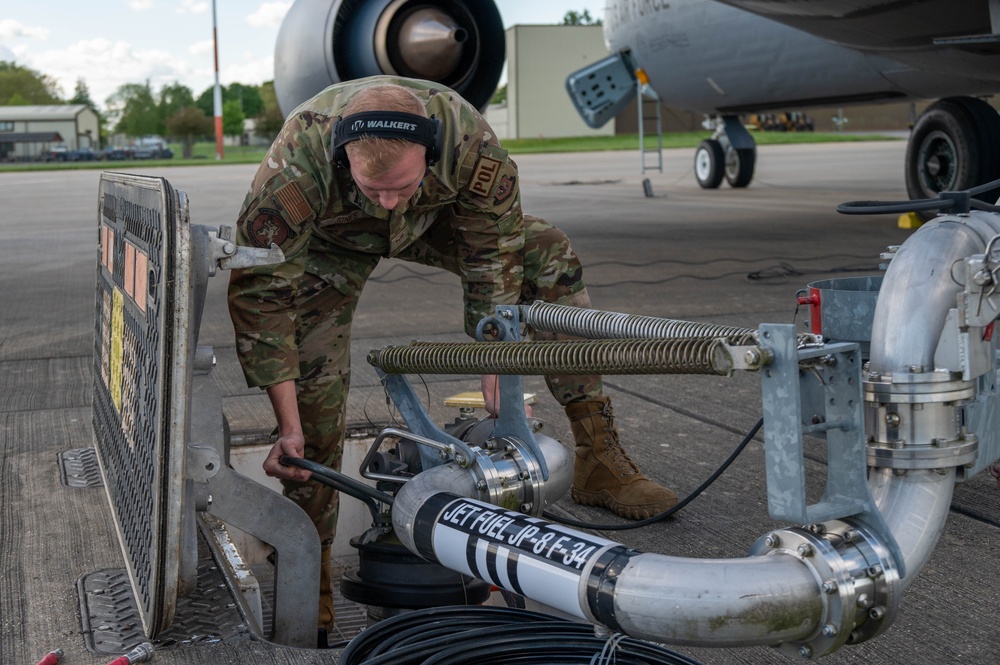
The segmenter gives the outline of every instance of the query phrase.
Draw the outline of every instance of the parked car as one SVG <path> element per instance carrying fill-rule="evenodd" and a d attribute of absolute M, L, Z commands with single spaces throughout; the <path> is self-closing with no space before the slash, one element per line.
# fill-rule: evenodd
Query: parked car
<path fill-rule="evenodd" d="M 98 158 L 98 153 L 88 146 L 82 147 L 67 153 L 66 158 L 69 161 L 92 161 Z"/>
<path fill-rule="evenodd" d="M 130 146 L 107 146 L 102 152 L 101 158 L 110 161 L 118 161 L 131 159 L 133 150 Z"/>
<path fill-rule="evenodd" d="M 100 154 L 100 159 L 119 161 L 126 160 L 169 159 L 173 158 L 173 152 L 164 145 L 136 145 L 134 146 L 110 146 L 105 148 Z"/>
<path fill-rule="evenodd" d="M 43 154 L 44 161 L 67 161 L 69 150 L 64 146 L 56 146 L 51 148 Z"/>
<path fill-rule="evenodd" d="M 136 146 L 134 154 L 134 159 L 171 159 L 173 156 L 173 152 L 165 146 L 161 145 L 147 145 L 145 146 Z"/>

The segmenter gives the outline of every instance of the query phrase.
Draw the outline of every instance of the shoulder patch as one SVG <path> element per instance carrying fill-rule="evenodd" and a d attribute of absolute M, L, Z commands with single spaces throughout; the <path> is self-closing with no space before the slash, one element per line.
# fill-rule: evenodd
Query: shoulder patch
<path fill-rule="evenodd" d="M 467 187 L 468 190 L 477 195 L 484 197 L 488 197 L 492 190 L 502 164 L 500 160 L 494 158 L 481 155 L 477 161 Z"/>
<path fill-rule="evenodd" d="M 291 234 L 290 228 L 278 211 L 267 208 L 261 208 L 256 216 L 247 226 L 246 233 L 251 243 L 255 246 L 268 249 L 272 243 L 280 246 Z"/>
<path fill-rule="evenodd" d="M 504 175 L 497 186 L 494 195 L 494 205 L 499 205 L 505 201 L 510 196 L 514 189 L 514 185 L 516 181 L 516 176 Z"/>
<path fill-rule="evenodd" d="M 289 182 L 276 190 L 273 195 L 278 201 L 283 209 L 287 212 L 292 224 L 296 225 L 300 225 L 312 215 L 312 210 L 302 190 L 296 182 Z"/>

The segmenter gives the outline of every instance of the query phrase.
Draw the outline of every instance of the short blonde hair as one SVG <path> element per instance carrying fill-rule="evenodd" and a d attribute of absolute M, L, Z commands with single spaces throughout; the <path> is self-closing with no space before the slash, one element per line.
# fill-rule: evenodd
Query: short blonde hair
<path fill-rule="evenodd" d="M 371 178 L 380 177 L 399 162 L 403 155 L 415 145 L 424 150 L 424 146 L 402 139 L 391 139 L 369 136 L 365 136 L 344 146 L 351 168 L 366 177 Z M 427 118 L 427 114 L 423 101 L 410 90 L 401 86 L 390 84 L 380 84 L 364 88 L 348 101 L 343 110 L 343 117 L 347 117 L 356 113 L 377 111 L 388 112 L 405 112 Z"/>

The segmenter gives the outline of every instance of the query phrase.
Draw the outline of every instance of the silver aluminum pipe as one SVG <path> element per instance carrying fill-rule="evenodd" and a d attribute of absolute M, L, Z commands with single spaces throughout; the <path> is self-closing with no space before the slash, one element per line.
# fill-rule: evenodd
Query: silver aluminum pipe
<path fill-rule="evenodd" d="M 425 558 L 524 595 L 576 617 L 609 626 L 625 634 L 660 642 L 714 646 L 767 645 L 790 640 L 801 640 L 818 631 L 825 614 L 821 584 L 810 567 L 793 556 L 764 556 L 730 560 L 692 559 L 637 552 L 609 540 L 464 497 L 478 496 L 475 473 L 449 463 L 418 474 L 400 489 L 391 513 L 396 534 L 407 548 Z"/>
<path fill-rule="evenodd" d="M 726 560 L 680 558 L 631 550 L 616 542 L 476 501 L 475 475 L 449 464 L 420 474 L 401 489 L 393 509 L 393 524 L 403 544 L 420 556 L 512 590 L 573 615 L 640 638 L 669 643 L 718 647 L 787 644 L 782 650 L 802 657 L 821 656 L 849 641 L 862 641 L 881 633 L 897 607 L 899 591 L 915 577 L 931 553 L 947 517 L 955 475 L 954 469 L 873 469 L 870 478 L 871 493 L 905 560 L 906 580 L 890 579 L 892 564 L 877 532 L 849 520 L 835 520 L 809 529 L 787 528 L 762 536 L 747 558 Z M 931 437 L 958 438 L 945 427 L 956 428 L 954 376 L 942 382 L 949 396 L 936 401 L 923 384 L 914 392 L 910 378 L 893 382 L 891 378 L 933 372 L 933 359 L 947 314 L 962 287 L 952 277 L 951 268 L 969 255 L 981 253 L 992 236 L 1000 232 L 1000 217 L 975 213 L 961 218 L 944 218 L 919 229 L 898 251 L 884 280 L 875 315 L 869 376 L 879 385 L 865 390 L 885 402 L 868 413 L 920 404 L 946 414 L 909 425 L 907 446 L 932 445 Z M 883 424 L 865 422 L 869 433 L 884 434 Z"/>
<path fill-rule="evenodd" d="M 1000 215 L 974 211 L 967 215 L 940 217 L 919 228 L 895 253 L 882 284 L 873 321 L 870 360 L 870 371 L 886 374 L 911 371 L 916 368 L 928 372 L 934 370 L 934 355 L 949 309 L 956 307 L 956 297 L 962 290 L 960 262 L 968 256 L 983 253 L 989 240 L 1000 232 Z"/>
<path fill-rule="evenodd" d="M 885 435 L 883 420 L 894 415 L 904 420 L 897 428 L 907 434 L 896 441 L 905 448 L 933 447 L 935 438 L 946 441 L 959 439 L 957 405 L 947 394 L 956 395 L 956 378 L 945 372 L 935 372 L 934 359 L 949 310 L 956 307 L 958 294 L 963 290 L 961 263 L 966 257 L 983 252 L 991 239 L 1000 233 L 1000 215 L 974 211 L 967 215 L 940 217 L 918 229 L 897 251 L 884 278 L 874 317 L 866 394 L 874 384 L 881 388 L 877 397 L 889 406 L 880 409 L 867 406 L 866 430 L 878 443 Z M 955 467 L 934 469 L 913 469 L 902 472 L 892 468 L 871 469 L 868 481 L 875 501 L 892 532 L 903 555 L 908 573 L 901 583 L 907 587 L 933 551 L 948 515 L 956 473 Z M 935 383 L 934 375 L 940 375 L 943 396 L 937 400 L 926 392 L 917 397 L 914 382 L 925 377 L 922 390 Z M 966 395 L 974 392 L 973 382 L 968 382 Z M 918 404 L 922 413 L 909 409 Z"/>

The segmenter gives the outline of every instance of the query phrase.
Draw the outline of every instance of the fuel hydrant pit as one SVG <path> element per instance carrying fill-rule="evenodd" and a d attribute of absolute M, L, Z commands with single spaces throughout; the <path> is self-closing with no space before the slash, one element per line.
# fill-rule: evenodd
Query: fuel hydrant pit
<path fill-rule="evenodd" d="M 357 570 L 345 573 L 341 580 L 341 593 L 348 599 L 368 606 L 369 626 L 385 618 L 411 610 L 443 606 L 480 605 L 489 598 L 491 591 L 489 584 L 425 560 L 411 553 L 392 534 L 384 535 L 377 529 L 373 529 L 349 541 L 358 550 L 359 562 Z"/>

